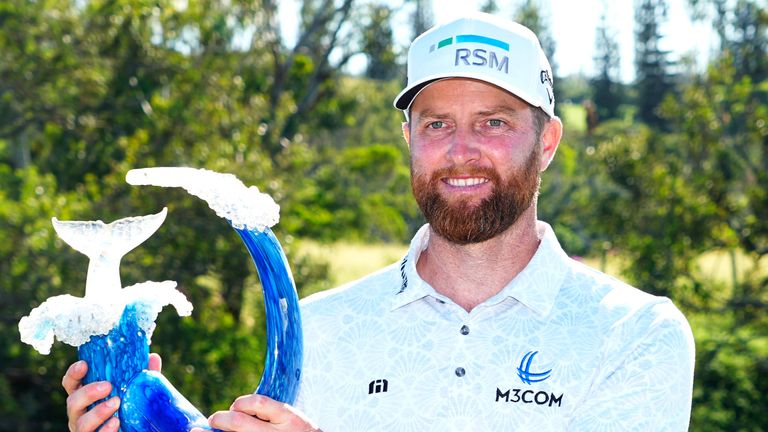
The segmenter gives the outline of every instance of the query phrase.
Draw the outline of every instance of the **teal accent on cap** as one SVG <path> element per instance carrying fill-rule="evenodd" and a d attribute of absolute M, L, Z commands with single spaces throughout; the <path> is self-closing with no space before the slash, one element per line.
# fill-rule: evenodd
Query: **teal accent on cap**
<path fill-rule="evenodd" d="M 452 44 L 453 43 L 453 39 L 452 37 L 443 40 L 438 43 L 438 49 Z"/>
<path fill-rule="evenodd" d="M 510 45 L 507 43 L 500 40 L 478 35 L 457 35 L 456 38 L 457 43 L 476 43 L 490 45 L 508 51 L 510 50 Z"/>

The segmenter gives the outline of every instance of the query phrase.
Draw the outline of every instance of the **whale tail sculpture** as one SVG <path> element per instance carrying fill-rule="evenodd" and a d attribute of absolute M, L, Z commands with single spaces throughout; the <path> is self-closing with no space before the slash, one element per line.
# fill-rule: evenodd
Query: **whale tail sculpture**
<path fill-rule="evenodd" d="M 148 370 L 149 341 L 154 329 L 154 321 L 163 306 L 172 303 L 180 315 L 190 315 L 192 306 L 172 281 L 143 283 L 121 288 L 119 266 L 122 256 L 140 244 L 159 228 L 168 212 L 165 208 L 157 214 L 123 219 L 107 224 L 100 221 L 62 221 L 52 218 L 55 230 L 64 241 L 90 258 L 85 297 L 80 298 L 65 294 L 49 298 L 19 322 L 20 337 L 43 354 L 48 354 L 55 337 L 78 348 L 78 356 L 90 364 L 84 382 L 111 381 L 113 390 L 110 396 L 119 395 L 122 400 L 119 410 L 120 432 L 187 432 L 195 427 L 211 430 L 205 417 L 160 374 Z M 130 171 L 126 179 L 130 184 L 180 187 L 205 200 L 218 215 L 225 218 L 240 236 L 251 256 L 261 279 L 265 302 L 268 346 L 262 378 L 256 392 L 289 404 L 295 401 L 301 376 L 303 344 L 297 292 L 285 255 L 279 242 L 270 229 L 279 219 L 279 208 L 272 198 L 253 187 L 247 188 L 234 175 L 187 168 L 151 168 Z"/>
<path fill-rule="evenodd" d="M 120 280 L 119 267 L 122 257 L 150 237 L 163 223 L 167 214 L 167 207 L 160 212 L 152 215 L 125 218 L 106 224 L 101 221 L 61 221 L 54 217 L 52 221 L 53 226 L 59 237 L 76 250 L 86 255 L 90 259 L 86 282 L 86 296 L 95 294 L 108 295 L 113 294 L 122 287 Z"/>

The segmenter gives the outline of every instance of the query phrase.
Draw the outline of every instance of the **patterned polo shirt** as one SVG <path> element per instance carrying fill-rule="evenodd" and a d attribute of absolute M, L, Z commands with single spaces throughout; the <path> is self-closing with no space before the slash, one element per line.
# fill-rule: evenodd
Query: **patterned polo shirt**
<path fill-rule="evenodd" d="M 591 431 L 687 431 L 691 405 L 695 345 L 688 322 L 669 299 L 649 295 L 567 257 L 548 224 L 538 222 L 542 243 L 528 265 L 499 293 L 468 312 L 419 278 L 415 265 L 421 252 L 428 246 L 428 225 L 416 233 L 405 259 L 356 282 L 302 300 L 305 353 L 303 377 L 297 406 L 326 432 L 349 431 Z"/>

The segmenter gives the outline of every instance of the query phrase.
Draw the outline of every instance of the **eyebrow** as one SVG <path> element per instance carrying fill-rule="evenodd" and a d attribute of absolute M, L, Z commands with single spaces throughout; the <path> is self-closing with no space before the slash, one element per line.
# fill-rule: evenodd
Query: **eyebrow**
<path fill-rule="evenodd" d="M 498 105 L 500 106 L 493 107 L 475 112 L 474 115 L 485 116 L 503 114 L 511 116 L 517 116 L 523 111 L 508 105 Z M 412 113 L 412 118 L 416 117 L 416 114 L 419 118 L 436 119 L 441 119 L 450 118 L 450 115 L 445 113 L 440 113 L 430 109 L 425 109 L 424 111 Z"/>
<path fill-rule="evenodd" d="M 444 114 L 428 109 L 425 110 L 420 112 L 415 113 L 419 118 L 441 119 L 450 117 L 448 114 Z M 416 117 L 413 114 L 412 112 L 412 117 Z"/>
<path fill-rule="evenodd" d="M 498 114 L 505 114 L 511 116 L 516 116 L 520 114 L 522 110 L 514 108 L 510 106 L 506 105 L 500 105 L 502 106 L 493 107 L 489 109 L 480 111 L 479 110 L 476 114 L 483 116 Z"/>

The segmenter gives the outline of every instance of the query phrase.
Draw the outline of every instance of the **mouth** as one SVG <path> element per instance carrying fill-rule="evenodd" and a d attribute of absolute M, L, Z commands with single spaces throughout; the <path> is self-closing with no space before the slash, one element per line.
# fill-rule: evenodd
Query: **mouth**
<path fill-rule="evenodd" d="M 457 187 L 469 187 L 481 185 L 489 182 L 490 180 L 484 177 L 455 178 L 451 177 L 452 178 L 444 178 L 443 181 L 450 186 Z"/>

